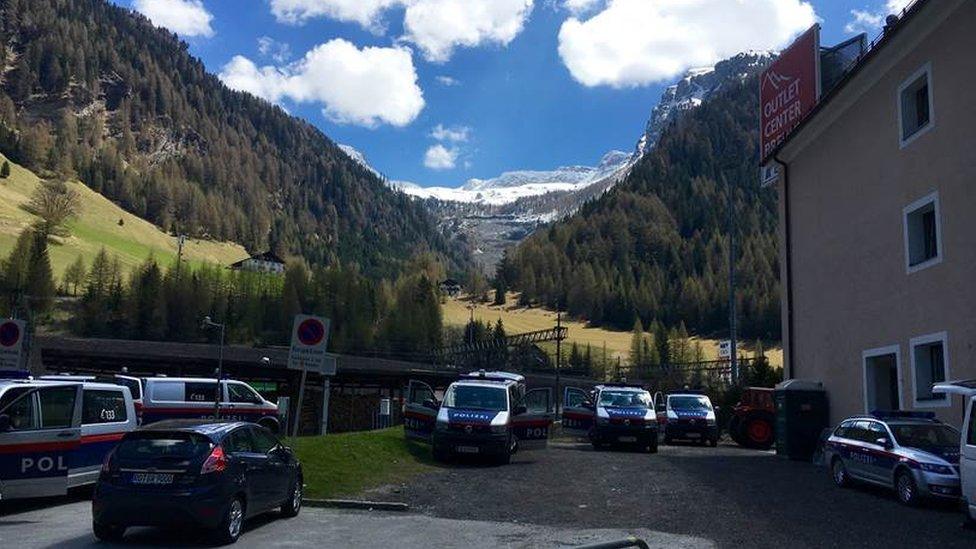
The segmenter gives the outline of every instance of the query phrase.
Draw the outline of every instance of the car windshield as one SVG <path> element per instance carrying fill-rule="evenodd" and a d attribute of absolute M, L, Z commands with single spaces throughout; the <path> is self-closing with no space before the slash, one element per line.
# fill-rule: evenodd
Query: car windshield
<path fill-rule="evenodd" d="M 445 396 L 443 406 L 449 408 L 460 408 L 476 410 L 483 410 L 502 411 L 507 409 L 506 389 L 502 388 L 468 385 L 454 385 L 449 388 Z"/>
<path fill-rule="evenodd" d="M 669 397 L 668 402 L 671 409 L 685 411 L 711 411 L 712 407 L 709 399 L 705 396 L 699 396 L 689 395 L 687 396 L 673 396 Z"/>
<path fill-rule="evenodd" d="M 641 391 L 611 391 L 605 390 L 600 393 L 599 406 L 608 407 L 649 407 L 651 400 L 649 393 Z"/>
<path fill-rule="evenodd" d="M 911 447 L 929 447 L 958 446 L 960 441 L 960 433 L 948 425 L 932 424 L 888 424 L 899 445 Z"/>
<path fill-rule="evenodd" d="M 177 433 L 142 433 L 130 436 L 121 442 L 116 451 L 116 455 L 122 459 L 148 459 L 169 457 L 174 458 L 191 458 L 203 455 L 211 450 L 211 442 L 207 437 L 192 433 Z"/>

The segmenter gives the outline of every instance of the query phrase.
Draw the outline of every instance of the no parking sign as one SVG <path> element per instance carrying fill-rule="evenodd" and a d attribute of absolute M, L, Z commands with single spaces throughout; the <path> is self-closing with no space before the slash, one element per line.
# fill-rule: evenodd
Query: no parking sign
<path fill-rule="evenodd" d="M 23 357 L 23 345 L 25 333 L 25 326 L 24 321 L 8 319 L 0 319 L 0 370 L 19 370 L 26 369 L 22 363 Z"/>
<path fill-rule="evenodd" d="M 296 315 L 293 326 L 292 339 L 289 355 L 288 368 L 293 369 L 306 369 L 318 371 L 324 375 L 334 375 L 334 371 L 324 371 L 329 366 L 335 366 L 335 361 L 326 360 L 326 348 L 328 340 L 330 325 L 329 319 L 307 315 Z"/>

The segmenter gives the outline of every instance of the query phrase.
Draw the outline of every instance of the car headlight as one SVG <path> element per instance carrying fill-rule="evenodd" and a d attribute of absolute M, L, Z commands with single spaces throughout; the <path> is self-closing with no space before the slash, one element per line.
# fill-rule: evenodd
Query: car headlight
<path fill-rule="evenodd" d="M 924 463 L 920 463 L 920 467 L 925 471 L 939 474 L 948 475 L 953 473 L 952 467 L 947 466 L 938 464 Z"/>
<path fill-rule="evenodd" d="M 491 428 L 491 432 L 494 434 L 505 434 L 507 431 L 507 426 L 505 425 L 492 425 Z"/>
<path fill-rule="evenodd" d="M 713 418 L 706 418 L 706 424 L 709 426 L 715 426 L 716 424 L 716 420 Z"/>
<path fill-rule="evenodd" d="M 438 431 L 447 431 L 448 429 L 448 423 L 439 421 L 438 420 L 435 424 L 435 429 Z"/>

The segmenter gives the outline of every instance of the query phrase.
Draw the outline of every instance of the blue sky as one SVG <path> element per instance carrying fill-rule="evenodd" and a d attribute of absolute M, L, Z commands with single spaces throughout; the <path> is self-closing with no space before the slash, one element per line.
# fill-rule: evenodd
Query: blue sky
<path fill-rule="evenodd" d="M 443 0 L 115 0 L 148 16 L 154 23 L 177 32 L 190 45 L 190 51 L 230 85 L 260 95 L 318 126 L 335 141 L 355 146 L 386 176 L 427 186 L 459 186 L 471 177 L 488 178 L 512 169 L 548 169 L 562 165 L 595 164 L 608 149 L 631 150 L 666 85 L 688 68 L 706 65 L 745 49 L 778 49 L 816 20 L 823 25 L 823 44 L 833 44 L 863 29 L 873 38 L 885 13 L 904 7 L 905 0 Z"/>

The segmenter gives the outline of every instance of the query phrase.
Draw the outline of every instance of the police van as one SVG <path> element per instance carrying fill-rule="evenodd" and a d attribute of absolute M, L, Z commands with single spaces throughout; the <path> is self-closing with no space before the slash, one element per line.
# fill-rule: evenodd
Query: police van
<path fill-rule="evenodd" d="M 126 433 L 136 428 L 136 413 L 129 389 L 121 385 L 89 382 L 34 380 L 26 378 L 0 380 L 0 500 L 62 495 L 70 488 L 96 482 L 103 459 Z"/>
<path fill-rule="evenodd" d="M 480 371 L 469 374 L 450 384 L 444 392 L 442 400 L 438 400 L 433 388 L 425 382 L 411 380 L 408 386 L 407 397 L 404 407 L 404 420 L 406 436 L 411 439 L 430 442 L 435 460 L 445 460 L 454 455 L 474 455 L 490 457 L 503 464 L 508 464 L 516 451 L 546 448 L 554 415 L 551 388 L 538 388 L 527 390 L 523 376 L 504 372 L 490 372 Z"/>
<path fill-rule="evenodd" d="M 62 373 L 62 374 L 42 376 L 37 379 L 55 381 L 70 381 L 107 383 L 125 386 L 129 388 L 136 411 L 137 424 L 141 424 L 142 408 L 142 398 L 144 379 L 128 375 L 120 374 L 98 375 L 81 375 Z"/>
<path fill-rule="evenodd" d="M 217 383 L 217 379 L 153 377 L 144 379 L 143 406 L 143 425 L 170 419 L 205 419 L 214 417 Z M 252 422 L 263 426 L 276 433 L 279 431 L 278 405 L 265 399 L 245 382 L 224 379 L 220 383 L 220 419 Z"/>
<path fill-rule="evenodd" d="M 707 395 L 700 391 L 686 390 L 669 394 L 664 398 L 659 392 L 655 398 L 658 419 L 663 431 L 663 440 L 665 444 L 670 444 L 675 438 L 699 443 L 707 443 L 713 447 L 717 446 L 720 433 L 716 421 L 716 411 Z"/>
<path fill-rule="evenodd" d="M 565 434 L 588 437 L 596 450 L 609 445 L 625 444 L 632 445 L 656 454 L 658 447 L 658 424 L 650 393 L 640 387 L 624 384 L 601 384 L 588 392 L 581 388 L 565 387 L 562 415 L 562 429 Z"/>

